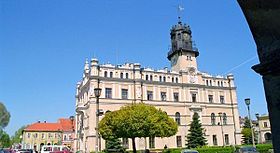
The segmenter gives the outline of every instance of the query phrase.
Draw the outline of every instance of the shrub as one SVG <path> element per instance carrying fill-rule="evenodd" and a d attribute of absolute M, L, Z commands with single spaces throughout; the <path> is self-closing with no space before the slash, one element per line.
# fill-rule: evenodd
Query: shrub
<path fill-rule="evenodd" d="M 273 148 L 272 144 L 258 144 L 256 147 L 259 152 L 262 153 L 268 153 L 270 148 L 271 150 Z"/>

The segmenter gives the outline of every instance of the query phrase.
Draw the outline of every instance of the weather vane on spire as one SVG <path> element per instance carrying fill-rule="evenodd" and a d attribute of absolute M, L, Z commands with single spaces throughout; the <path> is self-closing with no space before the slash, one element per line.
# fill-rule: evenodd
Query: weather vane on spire
<path fill-rule="evenodd" d="M 183 6 L 179 4 L 177 9 L 178 13 L 178 21 L 179 19 L 178 23 L 181 23 L 181 17 L 184 10 L 184 7 Z"/>

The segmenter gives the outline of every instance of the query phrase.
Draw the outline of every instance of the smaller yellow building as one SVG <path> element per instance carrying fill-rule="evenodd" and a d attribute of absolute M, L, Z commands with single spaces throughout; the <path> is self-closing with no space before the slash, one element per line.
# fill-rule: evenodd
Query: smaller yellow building
<path fill-rule="evenodd" d="M 25 148 L 34 149 L 38 151 L 44 145 L 61 144 L 62 140 L 62 133 L 61 125 L 58 123 L 50 123 L 42 122 L 44 123 L 38 122 L 28 126 L 24 129 L 23 134 L 23 144 L 22 142 L 23 148 Z"/>
<path fill-rule="evenodd" d="M 70 147 L 68 148 L 72 148 L 73 142 L 74 129 L 73 122 L 75 122 L 70 119 L 59 119 L 57 123 L 53 123 L 41 122 L 34 123 L 26 127 L 23 132 L 22 148 L 30 149 L 34 149 L 38 151 L 40 151 L 41 147 L 44 145 L 64 145 Z"/>

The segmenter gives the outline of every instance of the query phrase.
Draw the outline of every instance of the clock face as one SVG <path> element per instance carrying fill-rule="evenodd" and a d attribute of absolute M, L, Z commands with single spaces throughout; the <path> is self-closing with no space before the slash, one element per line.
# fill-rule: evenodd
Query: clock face
<path fill-rule="evenodd" d="M 190 67 L 192 68 L 189 68 L 190 82 L 191 83 L 196 83 L 197 82 L 196 69 L 194 67 Z"/>
<path fill-rule="evenodd" d="M 186 33 L 183 34 L 183 39 L 185 40 L 189 40 L 190 38 L 190 36 Z"/>

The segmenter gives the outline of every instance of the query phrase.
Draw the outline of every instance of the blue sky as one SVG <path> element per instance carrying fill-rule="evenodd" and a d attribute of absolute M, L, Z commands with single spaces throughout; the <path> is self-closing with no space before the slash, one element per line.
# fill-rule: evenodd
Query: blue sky
<path fill-rule="evenodd" d="M 0 98 L 12 115 L 9 126 L 5 130 L 12 135 L 19 127 L 40 120 L 55 121 L 61 117 L 68 117 L 74 114 L 75 97 L 75 85 L 81 78 L 85 59 L 95 56 L 103 63 L 121 64 L 127 62 L 139 62 L 143 66 L 158 69 L 171 65 L 166 57 L 170 43 L 169 36 L 170 27 L 177 23 L 177 11 L 176 6 L 181 2 L 184 6 L 183 21 L 190 25 L 193 33 L 193 37 L 200 52 L 198 59 L 199 70 L 215 75 L 224 74 L 236 66 L 232 72 L 235 76 L 240 114 L 243 116 L 247 114 L 244 99 L 250 96 L 252 105 L 252 114 L 258 113 L 262 114 L 267 113 L 264 92 L 261 77 L 252 70 L 251 66 L 258 63 L 256 47 L 245 19 L 236 1 L 174 0 L 143 0 L 139 1 L 133 0 L 123 0 L 119 1 L 109 0 L 85 0 L 81 1 L 73 0 L 1 0 L 0 5 Z M 244 61 L 249 61 L 240 66 Z"/>

